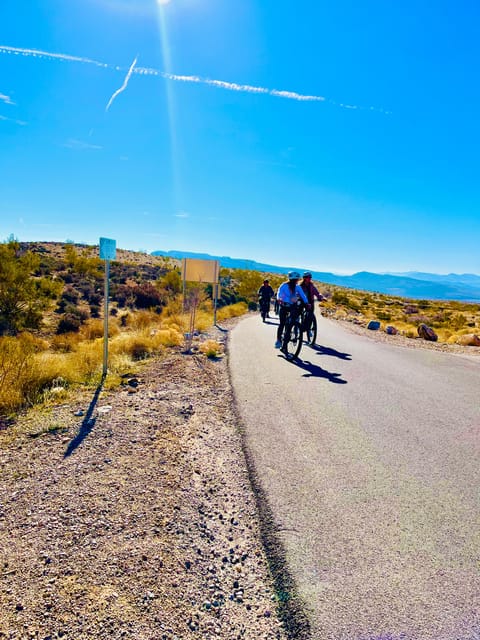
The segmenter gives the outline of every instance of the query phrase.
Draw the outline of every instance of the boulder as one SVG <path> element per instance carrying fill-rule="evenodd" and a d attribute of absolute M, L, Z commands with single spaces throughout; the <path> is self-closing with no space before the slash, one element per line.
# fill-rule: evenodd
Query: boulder
<path fill-rule="evenodd" d="M 474 334 L 467 334 L 460 336 L 457 341 L 457 344 L 465 346 L 473 346 L 480 347 L 480 338 L 478 335 Z"/>
<path fill-rule="evenodd" d="M 420 324 L 417 329 L 417 332 L 420 337 L 428 341 L 432 341 L 436 342 L 438 339 L 438 337 L 434 330 L 430 327 L 425 324 Z"/>
<path fill-rule="evenodd" d="M 393 326 L 392 325 L 388 325 L 385 330 L 387 334 L 392 335 L 396 335 L 398 334 L 398 330 Z"/>
<path fill-rule="evenodd" d="M 367 328 L 367 329 L 372 330 L 379 330 L 380 328 L 380 323 L 381 322 L 372 320 L 368 323 Z"/>

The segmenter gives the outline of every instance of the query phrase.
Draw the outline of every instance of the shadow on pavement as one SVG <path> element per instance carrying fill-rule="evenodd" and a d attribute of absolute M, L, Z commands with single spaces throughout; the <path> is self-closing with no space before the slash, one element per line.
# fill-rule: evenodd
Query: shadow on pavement
<path fill-rule="evenodd" d="M 333 356 L 345 360 L 352 360 L 351 354 L 347 353 L 340 352 L 334 349 L 324 346 L 315 344 L 310 347 L 321 355 Z"/>
<path fill-rule="evenodd" d="M 96 422 L 96 418 L 92 418 L 92 415 L 97 403 L 101 390 L 102 392 L 104 381 L 104 376 L 96 390 L 88 409 L 82 422 L 78 433 L 69 443 L 64 455 L 64 459 L 70 456 L 89 434 L 92 430 Z"/>
<path fill-rule="evenodd" d="M 290 361 L 298 367 L 305 370 L 307 372 L 301 377 L 313 377 L 324 378 L 335 384 L 347 384 L 346 380 L 340 378 L 341 373 L 334 373 L 326 370 L 317 365 L 305 360 L 296 360 Z"/>

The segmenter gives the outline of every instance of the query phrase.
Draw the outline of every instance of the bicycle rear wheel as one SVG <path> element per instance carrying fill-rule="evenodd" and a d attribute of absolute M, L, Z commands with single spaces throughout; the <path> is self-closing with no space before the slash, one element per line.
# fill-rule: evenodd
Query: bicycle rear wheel
<path fill-rule="evenodd" d="M 305 332 L 305 341 L 309 346 L 313 346 L 315 344 L 317 335 L 317 321 L 315 315 L 312 315 L 311 325 L 309 330 Z"/>
<path fill-rule="evenodd" d="M 286 327 L 285 329 L 282 347 L 282 351 L 288 360 L 292 360 L 298 357 L 302 346 L 303 338 L 303 334 L 300 321 L 297 318 L 291 327 L 288 341 L 287 339 L 287 334 L 288 328 Z"/>

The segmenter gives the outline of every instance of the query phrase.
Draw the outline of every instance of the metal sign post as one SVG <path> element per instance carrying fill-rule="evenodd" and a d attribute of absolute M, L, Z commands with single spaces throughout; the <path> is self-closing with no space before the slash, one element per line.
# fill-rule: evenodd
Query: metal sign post
<path fill-rule="evenodd" d="M 109 309 L 109 282 L 110 260 L 115 260 L 116 256 L 116 241 L 108 238 L 100 238 L 100 258 L 105 260 L 105 272 L 104 295 L 104 342 L 103 365 L 103 377 L 107 376 L 108 366 L 108 331 Z"/>

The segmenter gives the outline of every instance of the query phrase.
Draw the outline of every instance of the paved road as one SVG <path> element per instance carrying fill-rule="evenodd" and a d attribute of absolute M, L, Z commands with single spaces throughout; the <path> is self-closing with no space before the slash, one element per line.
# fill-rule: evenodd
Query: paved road
<path fill-rule="evenodd" d="M 306 604 L 315 640 L 480 640 L 480 358 L 447 354 L 431 350 L 403 348 L 354 334 L 330 320 L 320 319 L 316 350 L 303 346 L 299 366 L 288 362 L 273 347 L 276 324 L 262 324 L 258 316 L 246 318 L 231 332 L 230 361 L 233 382 L 246 431 L 246 442 L 279 529 L 289 569 Z"/>

